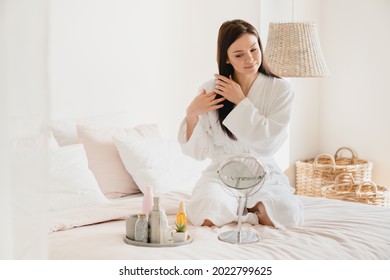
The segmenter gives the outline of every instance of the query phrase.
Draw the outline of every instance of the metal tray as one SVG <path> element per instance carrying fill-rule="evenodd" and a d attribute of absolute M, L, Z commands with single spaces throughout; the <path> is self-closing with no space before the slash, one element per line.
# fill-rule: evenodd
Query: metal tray
<path fill-rule="evenodd" d="M 163 244 L 153 243 L 149 243 L 141 242 L 129 239 L 126 235 L 124 238 L 125 243 L 136 246 L 145 247 L 175 247 L 190 244 L 192 241 L 193 240 L 191 236 L 189 234 L 187 237 L 187 240 L 183 242 L 173 242 L 173 240 L 170 240 L 169 243 Z"/>

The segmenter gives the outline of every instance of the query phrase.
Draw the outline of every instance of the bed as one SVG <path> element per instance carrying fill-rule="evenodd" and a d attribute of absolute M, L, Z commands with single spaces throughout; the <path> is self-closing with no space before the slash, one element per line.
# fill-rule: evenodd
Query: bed
<path fill-rule="evenodd" d="M 351 260 L 359 259 L 370 260 L 390 260 L 390 208 L 315 197 L 298 196 L 303 203 L 305 223 L 302 227 L 282 230 L 260 225 L 243 224 L 243 229 L 257 232 L 260 237 L 260 242 L 242 245 L 223 242 L 218 239 L 218 234 L 235 228 L 237 224 L 233 223 L 220 227 L 196 227 L 189 224 L 188 230 L 193 242 L 182 246 L 155 248 L 129 245 L 125 242 L 126 228 L 126 217 L 140 212 L 142 201 L 142 192 L 148 184 L 154 187 L 155 194 L 160 196 L 161 206 L 168 216 L 169 225 L 173 226 L 180 200 L 189 201 L 194 183 L 207 162 L 196 162 L 182 155 L 176 141 L 162 138 L 156 125 L 126 126 L 132 128 L 123 130 L 123 124 L 107 131 L 107 126 L 84 127 L 77 125 L 77 131 L 65 132 L 64 126 L 57 124 L 51 126 L 53 134 L 50 138 L 49 164 L 50 168 L 49 193 L 50 206 L 48 234 L 49 246 L 49 259 L 58 260 L 94 260 L 98 259 L 111 260 L 171 260 L 175 259 L 188 260 Z"/>
<path fill-rule="evenodd" d="M 130 245 L 124 242 L 126 232 L 125 219 L 129 214 L 138 213 L 141 205 L 142 196 L 137 195 L 110 202 L 106 205 L 75 209 L 58 212 L 50 217 L 51 232 L 49 234 L 49 259 L 137 259 L 141 260 L 162 259 L 213 259 L 217 260 L 230 259 L 247 259 L 288 260 L 303 259 L 307 260 L 340 259 L 363 259 L 367 260 L 378 259 L 390 259 L 390 209 L 376 206 L 371 206 L 357 203 L 310 197 L 299 197 L 304 204 L 305 212 L 305 223 L 303 227 L 294 229 L 280 230 L 265 226 L 252 226 L 248 224 L 243 224 L 243 228 L 255 231 L 260 235 L 260 241 L 256 243 L 243 245 L 231 244 L 218 240 L 218 234 L 233 228 L 236 224 L 230 224 L 221 228 L 213 227 L 197 227 L 189 226 L 189 234 L 193 239 L 192 243 L 178 247 L 156 248 L 141 247 Z M 162 207 L 168 215 L 171 226 L 175 217 L 178 204 L 181 199 L 189 200 L 190 196 L 179 192 L 172 192 L 161 195 Z"/>

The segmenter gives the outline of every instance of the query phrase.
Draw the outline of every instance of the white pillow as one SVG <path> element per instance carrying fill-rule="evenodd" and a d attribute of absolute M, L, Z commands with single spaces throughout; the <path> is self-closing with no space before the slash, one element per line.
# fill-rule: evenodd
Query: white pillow
<path fill-rule="evenodd" d="M 76 118 L 71 119 L 53 120 L 49 121 L 49 126 L 53 135 L 60 146 L 76 144 L 80 143 L 78 136 L 77 129 L 77 124 L 88 126 L 92 126 L 96 128 L 111 128 L 132 127 L 134 124 L 131 117 L 130 113 L 126 112 L 115 113 L 102 115 L 93 116 Z"/>
<path fill-rule="evenodd" d="M 48 153 L 49 173 L 48 183 L 49 207 L 51 211 L 89 206 L 107 203 L 108 200 L 101 191 L 94 176 L 88 167 L 88 160 L 84 148 L 82 144 L 64 146 L 66 147 L 51 148 Z"/>
<path fill-rule="evenodd" d="M 132 175 L 140 190 L 144 193 L 148 185 L 152 186 L 154 194 L 159 194 L 171 191 L 179 191 L 192 194 L 192 190 L 201 173 L 206 167 L 208 163 L 207 161 L 197 161 L 183 154 L 178 142 L 172 139 L 164 139 L 160 137 L 142 137 L 135 129 L 129 129 L 124 132 L 114 134 L 113 139 L 118 151 L 127 171 Z"/>
<path fill-rule="evenodd" d="M 51 131 L 56 140 L 59 145 L 60 146 L 64 146 L 68 145 L 77 144 L 79 143 L 76 126 L 77 120 L 51 120 L 49 126 Z"/>

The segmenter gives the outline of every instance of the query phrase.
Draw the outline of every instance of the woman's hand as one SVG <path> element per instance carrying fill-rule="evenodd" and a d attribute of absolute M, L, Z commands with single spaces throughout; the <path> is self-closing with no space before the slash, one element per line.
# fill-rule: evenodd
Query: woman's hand
<path fill-rule="evenodd" d="M 240 85 L 233 80 L 230 75 L 229 79 L 224 76 L 216 74 L 215 73 L 216 81 L 215 92 L 224 97 L 224 98 L 237 105 L 239 103 L 244 99 L 245 99 L 245 96 L 242 90 Z"/>
<path fill-rule="evenodd" d="M 187 137 L 187 141 L 189 140 L 198 121 L 198 116 L 223 107 L 223 104 L 219 104 L 225 99 L 224 97 L 216 98 L 216 93 L 212 92 L 206 93 L 207 92 L 203 89 L 199 95 L 195 97 L 188 107 L 186 111 L 186 115 L 187 131 L 186 135 Z"/>
<path fill-rule="evenodd" d="M 192 119 L 197 118 L 199 115 L 207 113 L 211 111 L 216 110 L 224 106 L 222 105 L 224 104 L 219 104 L 225 99 L 224 97 L 218 98 L 216 98 L 216 94 L 214 91 L 208 93 L 203 89 L 201 93 L 197 96 L 193 100 L 188 107 L 186 111 L 187 118 Z"/>

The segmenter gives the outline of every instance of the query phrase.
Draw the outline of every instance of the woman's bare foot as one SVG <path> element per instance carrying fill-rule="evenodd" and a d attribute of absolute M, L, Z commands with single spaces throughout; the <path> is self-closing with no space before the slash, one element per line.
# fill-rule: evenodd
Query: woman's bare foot
<path fill-rule="evenodd" d="M 265 225 L 268 226 L 273 226 L 274 228 L 274 225 L 270 219 L 262 202 L 258 202 L 253 208 L 249 208 L 248 211 L 256 214 L 258 218 L 259 224 Z"/>
<path fill-rule="evenodd" d="M 270 226 L 274 227 L 274 225 L 270 219 L 262 202 L 258 202 L 253 208 L 248 208 L 248 211 L 256 214 L 257 215 L 259 224 Z M 209 227 L 214 226 L 213 222 L 207 219 L 205 219 L 203 224 L 201 225 L 203 226 L 207 226 Z"/>
<path fill-rule="evenodd" d="M 209 221 L 211 220 L 205 219 L 203 224 L 201 225 L 204 226 L 208 226 L 209 227 L 214 226 L 213 222 Z"/>

